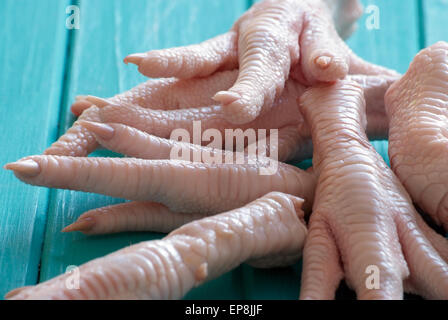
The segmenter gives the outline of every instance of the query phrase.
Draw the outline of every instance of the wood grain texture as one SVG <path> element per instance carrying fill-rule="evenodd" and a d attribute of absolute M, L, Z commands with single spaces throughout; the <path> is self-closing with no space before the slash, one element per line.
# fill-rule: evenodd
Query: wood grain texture
<path fill-rule="evenodd" d="M 0 5 L 0 28 L 1 32 L 0 51 L 0 127 L 1 145 L 0 166 L 31 154 L 39 154 L 55 138 L 59 111 L 63 79 L 67 36 L 65 8 L 69 1 L 56 1 L 51 0 L 33 1 L 1 0 Z M 49 190 L 45 188 L 38 188 L 25 185 L 15 178 L 11 172 L 0 169 L 0 299 L 10 290 L 16 287 L 36 283 L 47 210 Z"/>
<path fill-rule="evenodd" d="M 81 10 L 81 28 L 75 32 L 72 43 L 72 59 L 68 81 L 68 85 L 61 123 L 61 133 L 71 125 L 73 118 L 67 110 L 77 94 L 88 94 L 107 97 L 128 89 L 145 80 L 133 65 L 125 66 L 121 60 L 130 53 L 196 43 L 227 31 L 233 23 L 247 8 L 247 2 L 239 0 L 230 1 L 186 0 L 167 1 L 163 0 L 152 1 L 142 0 L 127 1 L 123 0 L 103 0 L 87 1 L 83 0 L 79 2 Z M 161 237 L 161 235 L 149 233 L 138 233 L 89 237 L 79 234 L 61 234 L 60 229 L 75 221 L 79 215 L 90 209 L 122 201 L 102 196 L 77 192 L 57 190 L 52 196 L 43 252 L 40 281 L 44 281 L 65 272 L 68 266 L 81 264 L 131 244 Z M 237 294 L 241 291 L 240 271 L 236 271 L 209 283 L 193 291 L 187 298 L 243 298 Z"/>
<path fill-rule="evenodd" d="M 391 68 L 403 73 L 407 70 L 409 64 L 420 49 L 420 40 L 421 36 L 419 22 L 420 11 L 419 0 L 362 0 L 365 9 L 365 13 L 359 22 L 357 32 L 347 41 L 349 45 L 359 56 L 368 61 Z M 388 156 L 388 145 L 387 141 L 372 141 L 373 145 L 387 163 L 390 164 Z M 372 19 L 377 9 L 379 14 L 379 29 L 372 28 Z"/>
<path fill-rule="evenodd" d="M 362 0 L 366 12 L 359 22 L 358 30 L 348 41 L 348 43 L 358 55 L 367 60 L 396 70 L 402 73 L 406 71 L 413 58 L 420 48 L 419 44 L 420 34 L 418 16 L 420 15 L 419 10 L 418 0 Z M 373 10 L 378 7 L 379 13 L 379 29 L 369 29 L 371 18 L 373 11 L 367 14 L 369 7 Z"/>
<path fill-rule="evenodd" d="M 447 21 L 448 15 L 448 0 L 421 0 L 421 7 L 423 14 L 421 18 L 421 27 L 424 31 L 424 36 L 423 41 L 424 47 L 430 46 L 435 43 L 439 41 L 448 41 L 448 25 Z"/>
<path fill-rule="evenodd" d="M 0 46 L 0 102 L 2 114 L 0 121 L 1 146 L 4 153 L 0 153 L 0 165 L 27 155 L 39 153 L 68 128 L 74 120 L 68 109 L 75 96 L 81 94 L 89 94 L 107 97 L 128 89 L 145 80 L 134 67 L 124 65 L 121 60 L 129 53 L 196 43 L 228 30 L 232 24 L 253 1 L 249 0 L 224 1 L 220 0 L 78 0 L 81 10 L 81 30 L 71 31 L 65 30 L 65 8 L 70 0 L 1 0 L 0 5 L 0 27 L 2 31 Z M 128 245 L 150 239 L 160 238 L 161 234 L 137 233 L 89 237 L 78 234 L 61 234 L 60 230 L 72 222 L 86 210 L 123 201 L 98 195 L 26 186 L 13 177 L 11 173 L 1 170 L 0 178 L 0 296 L 16 286 L 33 284 L 37 281 L 40 261 L 40 282 L 63 273 L 69 265 L 78 265 Z M 348 42 L 355 52 L 367 60 L 393 68 L 403 72 L 422 45 L 429 45 L 439 40 L 448 40 L 445 25 L 448 0 L 363 0 L 364 6 L 375 5 L 380 9 L 380 30 L 370 30 L 366 28 L 367 14 L 361 19 L 358 31 Z M 187 299 L 297 299 L 299 292 L 301 266 L 297 264 L 288 268 L 268 270 L 258 270 L 245 265 L 192 291 Z M 387 161 L 387 141 L 374 141 L 375 148 Z M 312 163 L 308 160 L 299 165 L 306 168 Z M 70 46 L 66 57 L 66 50 L 68 38 Z"/>

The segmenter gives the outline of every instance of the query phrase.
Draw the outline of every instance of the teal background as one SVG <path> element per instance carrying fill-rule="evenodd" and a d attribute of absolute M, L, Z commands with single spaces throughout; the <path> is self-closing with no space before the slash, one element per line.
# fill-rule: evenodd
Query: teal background
<path fill-rule="evenodd" d="M 0 166 L 25 156 L 40 153 L 70 126 L 74 119 L 68 110 L 76 95 L 87 94 L 107 97 L 130 88 L 145 80 L 134 67 L 124 65 L 121 60 L 129 53 L 196 43 L 227 31 L 238 17 L 253 3 L 249 0 L 41 0 L 0 0 Z M 116 203 L 120 200 L 92 194 L 27 186 L 15 179 L 10 172 L 0 169 L 0 297 L 15 287 L 35 284 L 61 274 L 71 265 L 78 265 L 131 244 L 162 236 L 150 233 L 133 233 L 89 237 L 79 234 L 61 234 L 60 230 L 87 210 L 112 203 Z M 365 5 L 374 4 L 380 8 L 380 30 L 367 30 L 364 16 L 360 21 L 358 31 L 348 42 L 355 52 L 367 60 L 405 72 L 414 55 L 421 49 L 439 40 L 448 40 L 446 21 L 448 6 L 448 0 L 364 0 Z M 299 296 L 300 264 L 288 268 L 268 270 L 257 270 L 245 265 L 192 291 L 187 297 L 191 299 L 295 299 Z M 73 3 L 81 8 L 80 30 L 69 30 L 65 27 L 66 7 Z M 387 142 L 377 141 L 373 144 L 387 161 Z"/>

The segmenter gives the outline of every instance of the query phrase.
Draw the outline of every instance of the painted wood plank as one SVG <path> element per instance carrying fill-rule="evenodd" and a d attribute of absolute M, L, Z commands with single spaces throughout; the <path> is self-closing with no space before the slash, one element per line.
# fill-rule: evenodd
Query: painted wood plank
<path fill-rule="evenodd" d="M 55 137 L 59 111 L 63 79 L 67 38 L 68 31 L 65 26 L 65 9 L 69 1 L 57 1 L 49 0 L 33 1 L 1 0 L 0 5 L 0 28 L 1 32 L 0 51 L 0 108 L 1 112 L 0 123 L 1 149 L 0 166 L 28 155 L 41 153 Z M 19 286 L 35 284 L 38 278 L 38 269 L 41 253 L 48 201 L 49 190 L 25 185 L 4 169 L 0 171 L 0 299 L 10 290 Z"/>
<path fill-rule="evenodd" d="M 196 42 L 214 35 L 214 31 L 221 27 L 224 32 L 239 14 L 235 12 L 235 17 L 215 29 L 211 29 L 210 35 L 204 35 L 207 30 L 203 31 L 198 21 L 188 21 L 187 17 L 184 22 L 196 24 L 195 29 L 201 31 L 185 37 L 178 35 L 174 37 L 166 27 L 160 29 L 156 32 L 150 32 L 154 28 L 151 21 L 144 21 L 152 38 L 138 38 L 130 39 L 123 32 L 126 21 L 131 21 L 129 17 L 142 17 L 130 7 L 128 12 L 120 9 L 119 2 L 111 2 L 107 5 L 115 8 L 108 15 L 103 13 L 98 18 L 98 9 L 107 8 L 105 4 L 82 4 L 83 19 L 84 23 L 76 38 L 73 66 L 70 78 L 70 91 L 67 102 L 72 101 L 75 94 L 91 93 L 103 96 L 107 96 L 128 88 L 144 79 L 135 75 L 135 71 L 121 65 L 121 58 L 129 52 Z M 52 277 L 64 271 L 67 265 L 73 264 L 77 265 L 93 258 L 117 249 L 125 245 L 152 238 L 157 236 L 147 233 L 137 235 L 131 234 L 116 236 L 86 237 L 78 235 L 61 237 L 58 233 L 62 227 L 71 222 L 81 213 L 88 209 L 112 202 L 109 198 L 70 192 L 57 191 L 53 200 L 51 210 L 52 215 L 47 235 L 42 272 L 42 280 Z M 299 265 L 290 268 L 271 270 L 257 270 L 244 266 L 195 290 L 186 298 L 272 298 L 293 299 L 297 298 L 300 275 Z M 349 43 L 360 55 L 369 60 L 404 71 L 413 55 L 418 49 L 418 33 L 413 33 L 408 39 L 391 50 L 384 38 L 386 36 L 393 40 L 399 37 L 392 37 L 387 33 L 400 33 L 399 24 L 406 25 L 412 30 L 416 24 L 415 16 L 410 20 L 411 12 L 416 13 L 417 7 L 413 4 L 404 9 L 397 4 L 401 0 L 395 0 L 389 3 L 378 1 L 364 2 L 379 4 L 381 15 L 381 27 L 386 30 L 363 30 L 363 22 L 366 18 L 361 21 L 361 28 Z M 93 8 L 97 10 L 94 15 L 96 27 L 86 26 L 85 16 L 89 16 L 85 8 Z M 95 35 L 100 33 L 101 25 L 108 23 L 117 30 L 105 32 L 101 29 L 102 42 L 97 44 Z M 104 42 L 114 44 L 121 43 L 113 49 L 115 55 L 99 54 L 104 48 Z M 374 142 L 375 146 L 384 157 L 387 152 L 387 145 L 383 142 Z M 62 124 L 66 127 L 72 120 L 67 113 Z M 393 15 L 394 22 L 389 21 L 393 12 L 404 12 L 403 16 Z M 139 29 L 140 22 L 132 25 L 129 29 L 135 28 Z M 138 32 L 130 32 L 129 36 L 137 37 Z M 369 51 L 363 41 L 369 42 Z M 408 48 L 413 48 L 414 53 L 409 53 Z M 398 64 L 390 62 L 388 56 Z M 148 9 L 146 5 L 139 9 Z M 370 33 L 383 31 L 381 34 Z M 399 56 L 405 56 L 402 61 Z M 118 15 L 115 10 L 120 10 Z"/>
<path fill-rule="evenodd" d="M 422 27 L 424 30 L 424 47 L 430 46 L 435 43 L 439 41 L 448 41 L 448 29 L 447 25 L 448 9 L 448 0 L 420 0 L 422 8 Z"/>
<path fill-rule="evenodd" d="M 188 0 L 165 1 L 161 0 L 135 0 L 131 1 L 119 0 L 100 0 L 92 1 L 80 0 L 81 28 L 76 31 L 72 46 L 72 59 L 69 77 L 69 88 L 60 125 L 63 132 L 72 123 L 73 119 L 67 110 L 77 94 L 90 94 L 107 97 L 130 88 L 145 80 L 133 66 L 125 66 L 121 60 L 129 53 L 196 43 L 212 37 L 228 30 L 236 19 L 246 10 L 247 1 L 235 0 L 230 1 Z M 70 191 L 57 190 L 53 194 L 51 201 L 41 269 L 41 282 L 65 272 L 68 266 L 81 264 L 131 244 L 150 239 L 160 238 L 161 235 L 149 233 L 132 233 L 89 237 L 79 234 L 61 234 L 60 229 L 76 220 L 79 215 L 90 209 L 122 201 L 97 195 Z M 205 298 L 243 298 L 239 295 L 242 291 L 241 271 L 237 270 L 196 289 L 188 295 L 188 299 Z"/>
<path fill-rule="evenodd" d="M 413 58 L 420 48 L 420 37 L 421 37 L 419 25 L 419 0 L 362 0 L 365 10 L 365 14 L 360 20 L 357 32 L 347 41 L 349 45 L 358 55 L 367 60 L 396 70 L 402 73 L 406 71 Z M 387 141 L 373 141 L 372 144 L 388 164 L 390 164 L 388 156 L 388 145 Z M 374 24 L 375 13 L 378 13 L 378 25 Z"/>
<path fill-rule="evenodd" d="M 362 0 L 366 12 L 360 20 L 358 30 L 348 41 L 348 43 L 358 55 L 367 60 L 391 68 L 398 70 L 400 72 L 405 72 L 413 58 L 419 49 L 419 23 L 417 18 L 419 14 L 418 0 Z M 379 29 L 374 28 L 370 28 L 373 15 L 376 9 L 379 13 Z"/>

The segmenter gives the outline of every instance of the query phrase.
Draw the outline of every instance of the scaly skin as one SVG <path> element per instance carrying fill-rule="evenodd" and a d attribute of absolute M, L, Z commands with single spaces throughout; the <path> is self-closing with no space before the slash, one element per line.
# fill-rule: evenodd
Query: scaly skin
<path fill-rule="evenodd" d="M 91 96 L 79 96 L 70 109 L 77 116 L 83 115 L 78 120 L 101 121 L 97 108 L 95 110 L 85 111 L 96 104 L 103 106 L 109 104 L 124 106 L 128 106 L 137 105 L 146 108 L 157 110 L 171 110 L 203 107 L 215 104 L 211 96 L 223 88 L 230 87 L 236 77 L 236 72 L 221 72 L 221 73 L 202 79 L 195 79 L 180 81 L 176 79 L 172 79 L 150 80 L 130 90 L 108 99 L 104 99 Z M 78 122 L 75 122 L 73 126 L 44 152 L 45 155 L 86 156 L 96 149 L 98 145 L 95 140 L 90 137 L 87 130 L 78 126 Z"/>
<path fill-rule="evenodd" d="M 158 159 L 170 159 L 173 150 L 183 150 L 182 159 L 184 160 L 202 163 L 206 162 L 210 164 L 219 162 L 224 163 L 229 158 L 236 164 L 239 156 L 243 163 L 248 163 L 248 157 L 252 158 L 254 163 L 262 164 L 266 160 L 254 153 L 249 155 L 242 153 L 238 154 L 234 152 L 200 146 L 153 136 L 131 127 L 113 123 L 109 124 L 81 121 L 80 125 L 89 130 L 104 148 L 136 158 L 153 160 Z M 173 212 L 163 205 L 151 202 L 132 202 L 93 210 L 85 213 L 73 224 L 68 227 L 63 231 L 81 231 L 87 234 L 94 234 L 120 232 L 133 230 L 138 231 L 148 230 L 160 232 L 168 232 L 188 222 L 204 217 L 205 213 L 183 213 Z"/>
<path fill-rule="evenodd" d="M 311 89 L 302 96 L 300 102 L 304 115 L 311 127 L 314 149 L 313 166 L 318 179 L 314 205 L 309 224 L 309 234 L 305 244 L 301 299 L 333 299 L 339 281 L 344 278 L 349 286 L 355 290 L 359 299 L 402 299 L 404 290 L 434 299 L 448 299 L 448 241 L 429 228 L 415 210 L 411 199 L 399 181 L 370 144 L 365 133 L 365 104 L 361 87 L 348 81 L 339 81 L 335 85 Z M 371 265 L 379 271 L 378 288 L 369 288 L 366 283 Z"/>
<path fill-rule="evenodd" d="M 141 54 L 134 54 L 127 57 L 124 62 L 137 64 L 140 72 L 149 77 L 167 77 L 188 78 L 209 76 L 217 71 L 239 68 L 238 77 L 231 88 L 218 92 L 213 98 L 223 106 L 226 120 L 236 124 L 245 124 L 254 120 L 261 114 L 271 109 L 276 97 L 280 96 L 291 71 L 293 77 L 305 85 L 311 85 L 320 82 L 330 82 L 344 78 L 348 73 L 379 75 L 397 75 L 393 71 L 367 63 L 355 55 L 339 36 L 334 26 L 331 13 L 325 3 L 320 0 L 266 0 L 256 4 L 238 20 L 229 32 L 197 45 L 161 50 L 156 50 Z M 352 4 L 348 6 L 351 12 L 357 11 Z"/>
<path fill-rule="evenodd" d="M 6 297 L 12 299 L 68 299 L 77 300 L 96 299 L 181 299 L 191 288 L 231 270 L 247 260 L 253 265 L 266 267 L 288 265 L 297 260 L 300 256 L 306 234 L 306 229 L 301 208 L 303 200 L 290 195 L 273 192 L 241 208 L 187 224 L 171 233 L 162 240 L 145 242 L 123 249 L 102 258 L 94 260 L 80 267 L 79 272 L 80 278 L 79 289 L 70 289 L 66 286 L 71 274 L 65 274 L 36 286 L 15 290 Z"/>
<path fill-rule="evenodd" d="M 98 143 L 105 148 L 125 155 L 129 157 L 152 160 L 165 159 L 182 160 L 203 163 L 224 163 L 232 161 L 236 163 L 237 159 L 241 158 L 243 163 L 249 163 L 249 158 L 255 163 L 262 164 L 270 161 L 264 155 L 260 155 L 254 152 L 252 153 L 236 152 L 209 147 L 204 147 L 189 143 L 157 137 L 128 126 L 116 123 L 101 123 L 84 121 L 80 121 L 80 125 L 89 130 L 95 137 Z"/>
<path fill-rule="evenodd" d="M 92 134 L 86 129 L 79 125 L 79 121 L 92 121 L 96 122 L 101 121 L 99 113 L 99 108 L 95 106 L 91 106 L 83 112 L 78 119 L 67 131 L 67 132 L 48 148 L 44 152 L 45 155 L 54 155 L 77 156 L 86 156 L 97 149 L 98 145 Z"/>
<path fill-rule="evenodd" d="M 300 124 L 303 120 L 294 102 L 304 90 L 304 88 L 291 79 L 275 107 L 252 122 L 242 125 L 236 125 L 227 121 L 224 114 L 223 107 L 216 105 L 208 106 L 200 108 L 194 108 L 171 110 L 154 110 L 137 106 L 103 105 L 96 104 L 100 109 L 100 117 L 103 122 L 110 122 L 121 123 L 164 138 L 168 138 L 173 130 L 181 128 L 188 130 L 193 137 L 193 121 L 201 121 L 201 130 L 214 129 L 218 130 L 224 135 L 224 129 L 235 129 L 239 128 L 244 130 L 249 128 L 256 129 L 274 129 L 293 124 Z"/>
<path fill-rule="evenodd" d="M 448 43 L 440 42 L 419 53 L 412 62 L 407 73 L 388 90 L 386 97 L 386 108 L 390 123 L 389 154 L 392 168 L 406 188 L 415 202 L 439 224 L 448 230 Z"/>
<path fill-rule="evenodd" d="M 84 158 L 60 156 L 31 156 L 14 163 L 6 165 L 6 169 L 12 170 L 19 179 L 29 184 L 57 188 L 94 192 L 135 201 L 154 201 L 164 204 L 171 210 L 176 212 L 213 214 L 240 207 L 273 190 L 299 196 L 312 203 L 315 182 L 314 175 L 289 165 L 272 160 L 268 163 L 246 161 L 242 164 L 218 163 L 204 163 L 175 160 L 146 160 L 131 158 Z M 260 170 L 269 166 L 275 169 L 272 175 L 261 175 Z"/>
<path fill-rule="evenodd" d="M 84 97 L 73 104 L 72 109 L 76 114 L 80 114 L 93 105 L 97 105 L 104 109 L 100 112 L 96 109 L 97 117 L 106 122 L 117 122 L 137 127 L 148 133 L 168 137 L 173 129 L 181 128 L 188 129 L 192 137 L 191 126 L 191 120 L 201 120 L 202 128 L 216 128 L 222 132 L 226 129 L 237 128 L 251 128 L 256 129 L 279 128 L 279 161 L 302 160 L 310 157 L 312 153 L 309 130 L 303 120 L 302 115 L 298 112 L 295 101 L 304 90 L 303 86 L 291 79 L 287 81 L 285 89 L 269 112 L 247 125 L 235 125 L 225 121 L 221 106 L 213 106 L 213 102 L 210 97 L 212 92 L 228 88 L 238 75 L 238 70 L 217 73 L 204 79 L 197 79 L 177 80 L 173 79 L 151 80 L 128 91 L 111 98 L 105 99 L 94 97 Z M 387 119 L 384 109 L 384 95 L 388 87 L 399 77 L 354 75 L 349 77 L 362 85 L 366 93 L 368 116 L 368 133 L 370 138 L 387 138 Z M 74 126 L 79 134 L 74 134 L 72 129 L 68 134 L 64 135 L 47 150 L 44 154 L 58 155 L 85 156 L 98 147 L 97 142 L 89 136 L 87 129 L 81 129 L 77 121 Z M 285 130 L 282 128 L 296 126 L 296 129 Z M 90 140 L 84 140 L 87 134 Z M 85 118 L 84 114 L 81 119 Z"/>
<path fill-rule="evenodd" d="M 79 231 L 88 235 L 117 233 L 129 231 L 148 231 L 162 233 L 168 233 L 180 227 L 185 224 L 205 217 L 205 214 L 197 213 L 185 213 L 173 212 L 163 205 L 155 202 L 138 202 L 133 202 L 114 205 L 88 211 L 83 214 L 72 224 L 63 229 L 62 232 L 68 232 Z"/>

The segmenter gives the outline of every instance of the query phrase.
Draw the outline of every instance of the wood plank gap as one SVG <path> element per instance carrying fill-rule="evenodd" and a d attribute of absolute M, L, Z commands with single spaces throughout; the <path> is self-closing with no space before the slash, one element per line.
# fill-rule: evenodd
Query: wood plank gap
<path fill-rule="evenodd" d="M 0 78 L 0 99 L 5 106 L 0 119 L 0 131 L 9 138 L 2 141 L 2 148 L 5 152 L 0 157 L 1 164 L 14 161 L 28 155 L 40 153 L 50 142 L 57 133 L 57 121 L 59 114 L 59 102 L 61 98 L 65 58 L 65 49 L 68 33 L 65 27 L 65 8 L 69 4 L 68 0 L 61 1 L 56 4 L 49 0 L 41 0 L 38 5 L 32 4 L 22 9 L 17 1 L 0 1 L 0 24 L 5 33 L 0 52 L 0 64 L 3 72 Z M 36 284 L 41 255 L 49 197 L 49 190 L 23 184 L 10 173 L 3 169 L 0 173 L 0 205 L 1 209 L 0 220 L 0 238 L 2 245 L 0 252 L 0 275 L 3 280 L 0 284 L 0 299 L 10 290 L 20 286 Z"/>
<path fill-rule="evenodd" d="M 63 120 L 68 109 L 64 107 L 68 104 L 70 85 L 72 78 L 72 70 L 74 50 L 74 45 L 76 41 L 78 30 L 74 29 L 69 31 L 67 40 L 66 45 L 66 56 L 64 66 L 64 72 L 62 89 L 62 93 L 60 101 L 60 106 L 58 121 L 58 135 L 52 138 L 55 140 L 65 132 L 65 128 L 61 127 L 60 124 Z M 71 0 L 70 5 L 80 6 L 79 0 Z"/>
<path fill-rule="evenodd" d="M 59 110 L 57 124 L 57 128 L 51 138 L 51 141 L 57 141 L 55 140 L 65 132 L 65 128 L 60 125 L 65 117 L 67 111 L 66 107 L 69 97 L 69 93 L 72 76 L 73 54 L 74 45 L 76 41 L 77 29 L 73 29 L 68 31 L 66 43 L 64 66 L 63 80 L 59 105 Z M 40 252 L 36 283 L 39 283 L 41 278 L 41 271 L 42 259 L 47 237 L 47 231 L 48 215 L 54 201 L 56 201 L 56 195 L 57 193 L 55 189 L 50 189 L 48 193 L 48 200 L 46 204 L 45 212 L 47 212 L 45 219 L 43 234 L 44 236 L 40 248 Z M 79 0 L 71 0 L 67 5 L 80 6 Z"/>
<path fill-rule="evenodd" d="M 423 0 L 417 0 L 417 4 L 418 8 L 417 13 L 417 18 L 419 35 L 418 36 L 420 50 L 426 47 L 426 25 L 425 10 Z"/>

